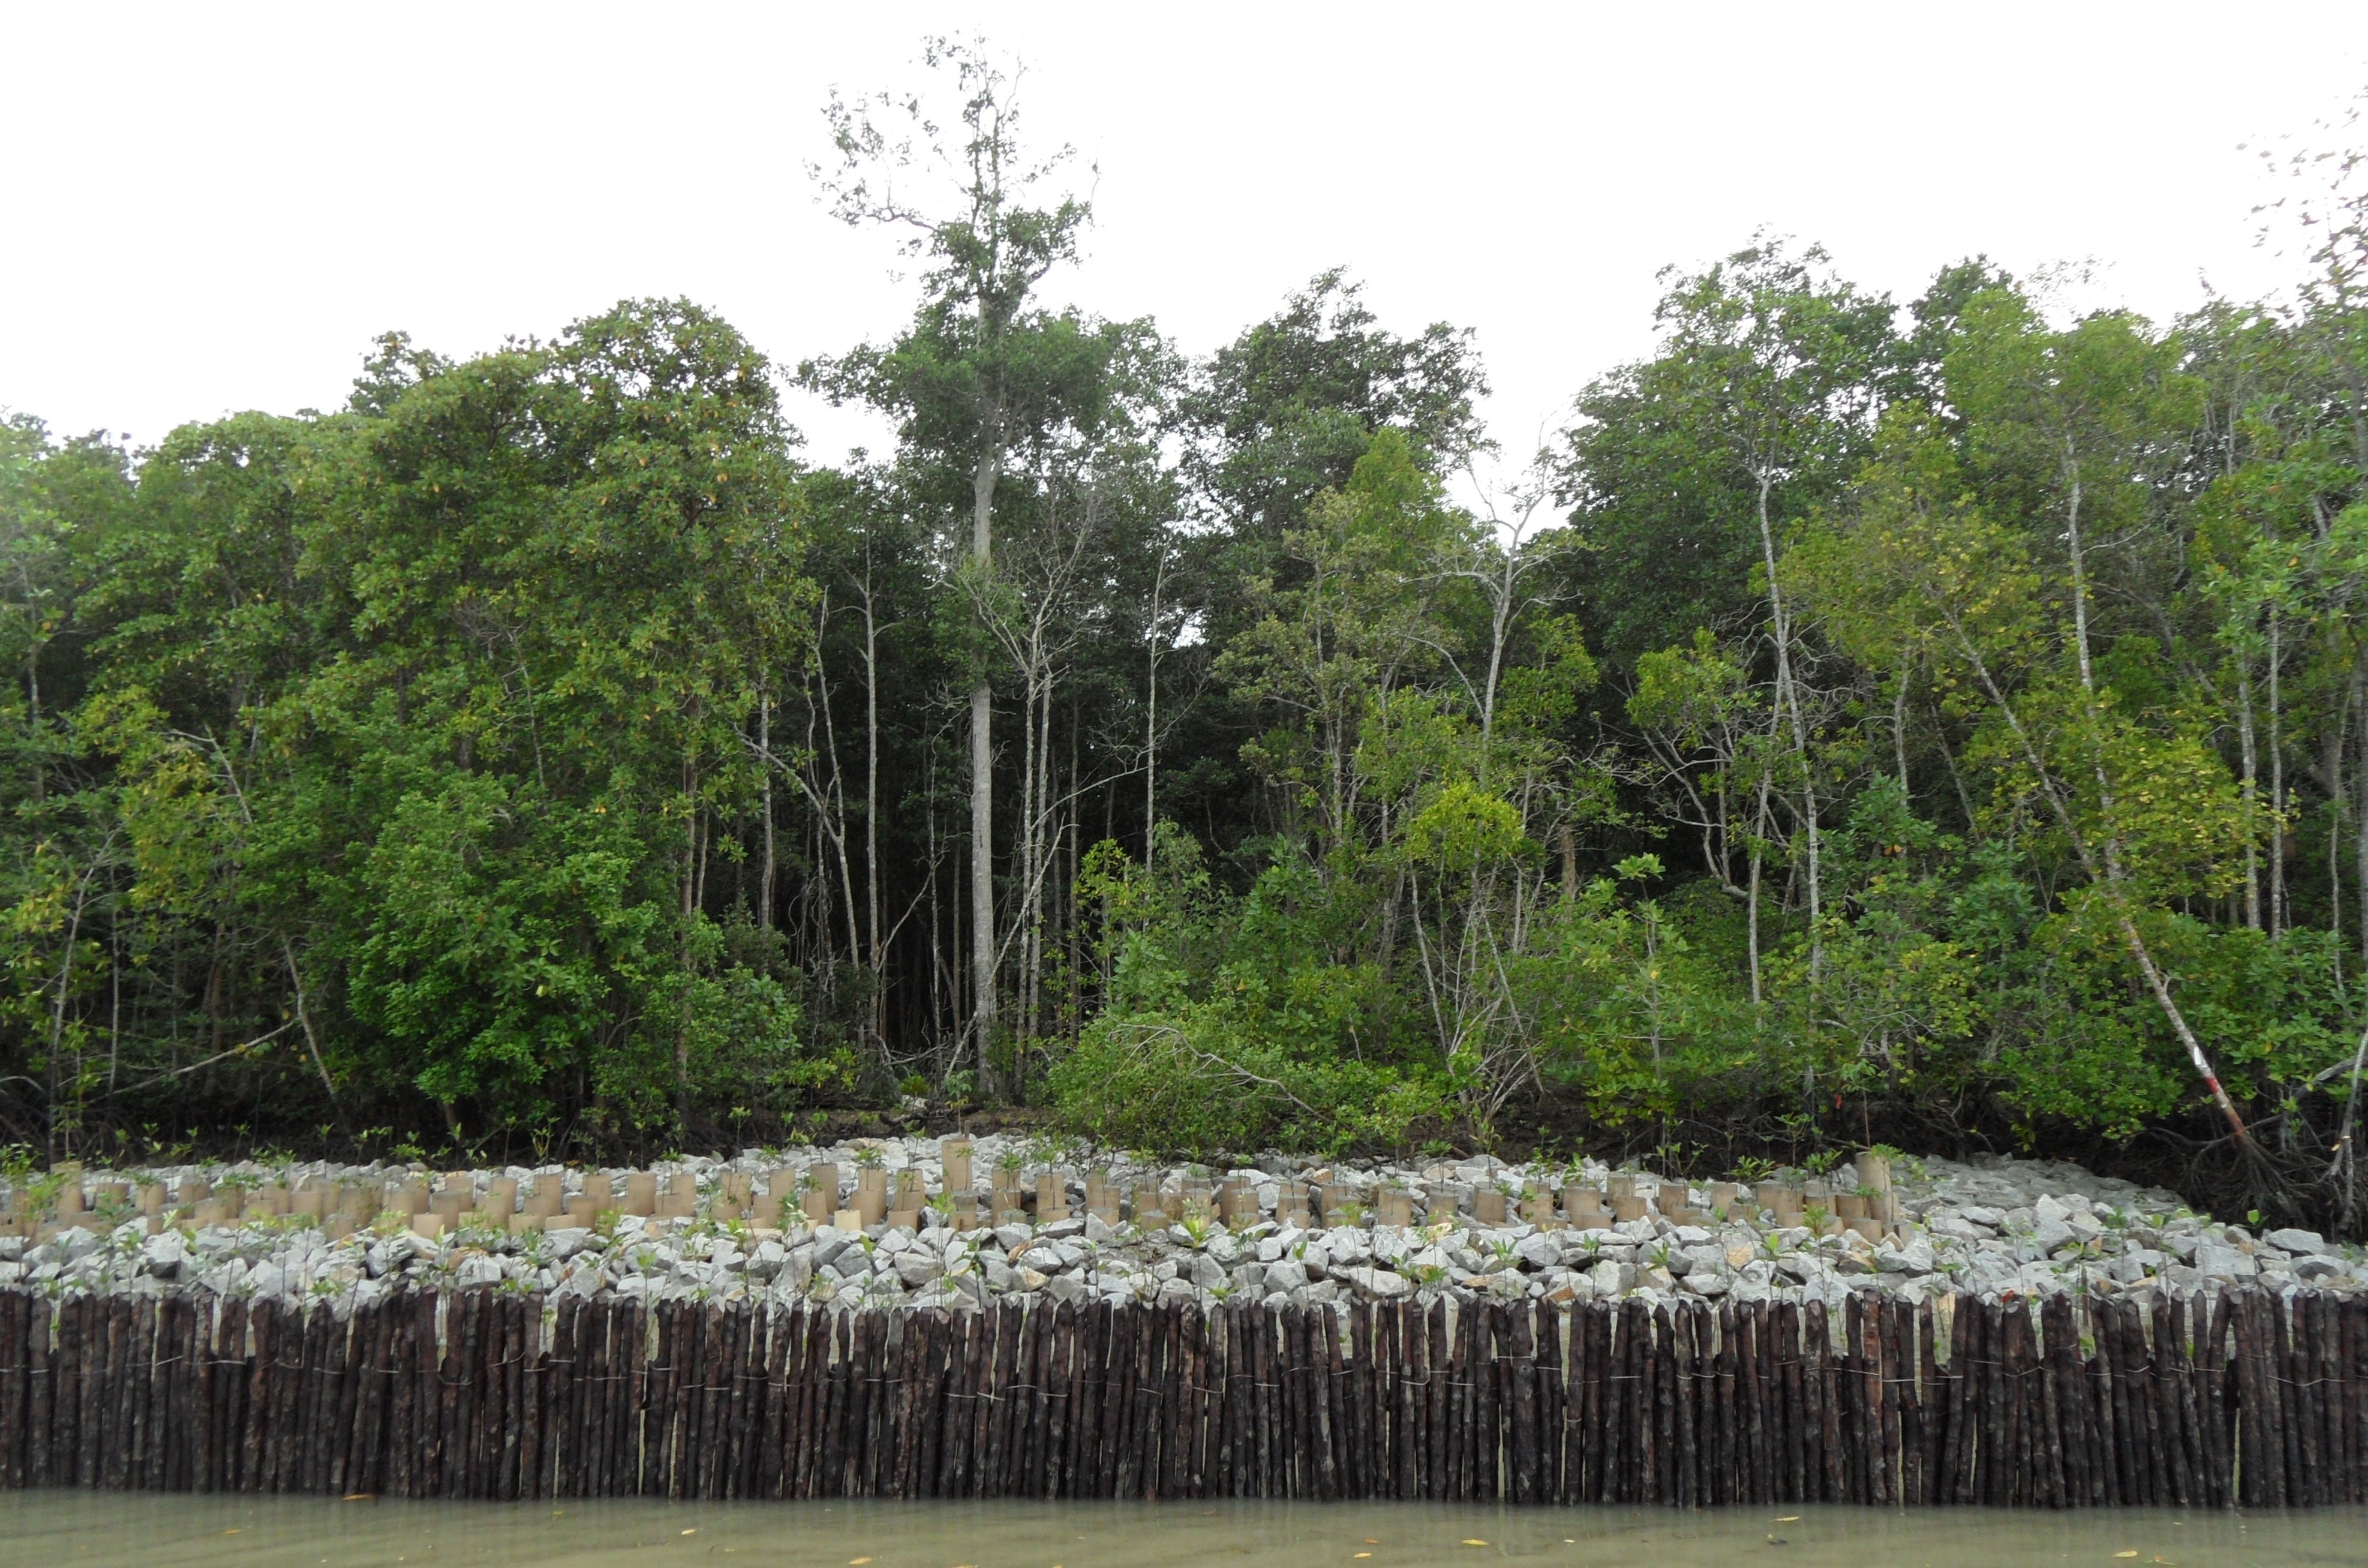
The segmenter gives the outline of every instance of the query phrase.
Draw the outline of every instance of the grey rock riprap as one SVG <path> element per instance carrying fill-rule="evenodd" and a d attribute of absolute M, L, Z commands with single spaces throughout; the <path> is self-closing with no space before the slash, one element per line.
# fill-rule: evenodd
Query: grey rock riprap
<path fill-rule="evenodd" d="M 1074 1209 L 1068 1216 L 956 1230 L 942 1205 L 922 1210 L 918 1226 L 878 1223 L 860 1229 L 606 1214 L 598 1223 L 507 1233 L 465 1224 L 450 1237 L 417 1235 L 393 1217 L 339 1238 L 302 1216 L 204 1224 L 78 1216 L 51 1221 L 41 1237 L 0 1236 L 0 1286 L 97 1292 L 193 1291 L 328 1300 L 345 1309 L 403 1285 L 494 1286 L 546 1293 L 969 1309 L 998 1296 L 1307 1305 L 1344 1300 L 1710 1298 L 1843 1301 L 1850 1293 L 2028 1295 L 2071 1291 L 2145 1300 L 2237 1285 L 2368 1292 L 2368 1258 L 2304 1230 L 2253 1232 L 2188 1212 L 2174 1197 L 2057 1163 L 1911 1161 L 1893 1175 L 1896 1217 L 1877 1234 L 1816 1234 L 1739 1197 L 1726 1211 L 1708 1211 L 1705 1189 L 1666 1184 L 1659 1197 L 1681 1220 L 1656 1212 L 1588 1230 L 1477 1222 L 1473 1194 L 1610 1181 L 1601 1165 L 1552 1173 L 1490 1161 L 1407 1166 L 1338 1165 L 1314 1173 L 1334 1191 L 1406 1193 L 1418 1222 L 1394 1227 L 1350 1210 L 1338 1226 L 1301 1225 L 1283 1207 L 1286 1180 L 1309 1175 L 1304 1163 L 1270 1158 L 1256 1169 L 1189 1174 L 1192 1180 L 1234 1178 L 1243 1209 L 1229 1227 L 1206 1215 L 1145 1228 Z M 919 1176 L 930 1194 L 943 1184 L 934 1141 L 791 1152 L 790 1166 L 828 1160 L 851 1176 L 860 1160 Z M 751 1153 L 734 1161 L 689 1160 L 668 1172 L 698 1182 L 702 1216 L 725 1183 L 781 1167 L 785 1157 Z M 370 1184 L 415 1177 L 410 1168 L 313 1166 L 274 1171 L 277 1179 Z M 1155 1184 L 1178 1194 L 1186 1171 L 1086 1161 L 1130 1193 Z M 477 1194 L 494 1183 L 582 1179 L 554 1168 L 474 1174 Z M 199 1172 L 145 1170 L 83 1177 L 177 1186 Z M 978 1169 L 995 1169 L 1008 1146 L 989 1136 L 973 1151 Z M 1084 1190 L 1075 1167 L 1054 1178 L 1072 1204 Z M 1455 1218 L 1420 1223 L 1427 1207 L 1456 1200 Z"/>

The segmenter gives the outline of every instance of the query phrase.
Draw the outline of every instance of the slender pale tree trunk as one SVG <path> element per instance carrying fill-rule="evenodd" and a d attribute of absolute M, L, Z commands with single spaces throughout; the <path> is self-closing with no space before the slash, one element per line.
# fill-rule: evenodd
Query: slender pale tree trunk
<path fill-rule="evenodd" d="M 760 798 L 762 854 L 759 884 L 758 925 L 768 932 L 774 928 L 774 903 L 778 863 L 776 822 L 773 797 L 773 772 L 769 739 L 770 703 L 768 679 L 767 687 L 760 697 L 758 721 L 758 747 L 765 765 L 761 770 Z"/>
<path fill-rule="evenodd" d="M 848 791 L 836 739 L 836 728 L 825 669 L 817 664 L 810 705 L 819 715 L 824 735 L 822 750 L 828 761 L 826 789 L 820 791 L 817 805 L 838 873 L 839 894 L 843 906 L 848 960 L 850 965 L 863 964 L 865 950 L 859 930 L 860 909 L 853 883 L 846 818 Z"/>
<path fill-rule="evenodd" d="M 1040 800 L 1039 694 L 1041 673 L 1037 647 L 1030 646 L 1023 682 L 1021 770 L 1011 867 L 1018 895 L 1011 935 L 1018 960 L 1015 1077 L 1010 1088 L 1014 1099 L 1021 1096 L 1024 1085 L 1026 1045 L 1034 1031 L 1034 978 L 1032 971 L 1037 888 Z"/>
<path fill-rule="evenodd" d="M 871 540 L 867 532 L 863 609 L 866 702 L 866 767 L 865 842 L 868 951 L 871 1000 L 872 1028 L 875 1040 L 884 1043 L 885 998 L 884 959 L 880 919 L 881 872 L 878 839 L 880 735 L 875 607 L 870 560 Z"/>
<path fill-rule="evenodd" d="M 997 1015 L 997 936 L 993 881 L 993 808 L 992 686 L 983 672 L 971 690 L 970 741 L 971 867 L 970 886 L 973 997 L 972 1017 L 980 1092 L 992 1096 L 1000 1092 L 991 1053 Z M 973 552 L 976 570 L 983 575 L 992 569 L 991 524 L 994 494 L 999 476 L 1000 449 L 991 436 L 974 473 Z"/>
<path fill-rule="evenodd" d="M 2240 793 L 2246 824 L 2244 910 L 2247 928 L 2258 931 L 2263 928 L 2261 884 L 2259 847 L 2259 761 L 2249 658 L 2238 682 L 2238 722 L 2240 751 Z"/>
<path fill-rule="evenodd" d="M 934 769 L 928 769 L 926 818 L 928 855 L 925 887 L 928 908 L 929 934 L 928 1017 L 930 1029 L 939 1042 L 954 1036 L 947 1012 L 943 981 L 946 962 L 943 942 L 944 919 L 938 872 L 940 858 Z"/>
<path fill-rule="evenodd" d="M 1031 1042 L 1043 1037 L 1043 965 L 1049 884 L 1054 868 L 1053 834 L 1052 727 L 1055 682 L 1048 669 L 1042 682 L 1030 745 L 1034 778 L 1031 787 L 1029 852 L 1026 1035 Z"/>
<path fill-rule="evenodd" d="M 343 1119 L 342 1106 L 328 1071 L 310 1018 L 309 1001 L 291 942 L 283 936 L 281 942 L 283 957 L 292 986 L 298 1019 L 321 1081 L 340 1122 Z"/>
<path fill-rule="evenodd" d="M 1514 539 L 1504 547 L 1501 577 L 1488 585 L 1492 591 L 1490 650 L 1481 704 L 1482 775 L 1484 785 L 1492 778 L 1494 708 L 1500 681 L 1510 621 L 1515 612 L 1520 568 L 1519 538 Z"/>
<path fill-rule="evenodd" d="M 698 838 L 697 779 L 695 771 L 686 766 L 685 792 L 689 807 L 686 813 L 685 861 L 682 872 L 680 906 L 679 975 L 681 996 L 675 1049 L 676 1095 L 678 1131 L 688 1133 L 690 1115 L 690 1047 L 693 1015 L 691 984 L 693 919 L 697 912 Z"/>
<path fill-rule="evenodd" d="M 1158 668 L 1161 639 L 1160 615 L 1167 553 L 1164 538 L 1155 572 L 1148 633 L 1148 655 L 1144 765 L 1145 774 L 1145 824 L 1146 836 L 1144 864 L 1146 871 L 1152 868 L 1156 855 L 1156 816 Z"/>
<path fill-rule="evenodd" d="M 2363 641 L 2354 662 L 2351 706 L 2362 718 L 2354 727 L 2359 736 L 2360 756 L 2353 770 L 2356 799 L 2353 808 L 2356 916 L 2360 935 L 2362 964 L 2368 968 L 2368 641 Z"/>
<path fill-rule="evenodd" d="M 2269 613 L 2269 659 L 2267 676 L 2269 715 L 2269 758 L 2271 776 L 2271 846 L 2270 870 L 2269 929 L 2273 939 L 2283 934 L 2286 904 L 2284 868 L 2285 832 L 2281 695 L 2282 629 L 2278 607 L 2273 601 Z"/>
<path fill-rule="evenodd" d="M 1793 640 L 1789 608 L 1782 593 L 1769 500 L 1773 479 L 1764 469 L 1758 476 L 1757 507 L 1776 653 L 1776 694 L 1778 708 L 1790 728 L 1802 786 L 1802 820 L 1805 836 L 1805 876 L 1810 933 L 1810 972 L 1813 983 L 1822 972 L 1822 906 L 1821 856 L 1817 793 L 1805 722 L 1791 658 Z"/>
<path fill-rule="evenodd" d="M 37 660 L 42 644 L 37 640 L 28 653 L 24 675 L 28 699 L 28 755 L 31 760 L 30 795 L 37 805 L 45 800 L 45 770 L 43 767 L 43 750 L 40 744 L 41 696 Z"/>
<path fill-rule="evenodd" d="M 109 923 L 109 1061 L 108 1091 L 111 1096 L 118 1086 L 121 1037 L 121 922 L 119 918 Z M 308 1040 L 311 1034 L 307 1024 Z"/>
<path fill-rule="evenodd" d="M 1907 758 L 1905 737 L 1905 723 L 1913 656 L 1907 648 L 1903 648 L 1893 715 L 1896 767 L 1903 800 L 1907 797 L 1909 784 Z"/>
<path fill-rule="evenodd" d="M 72 979 L 89 878 L 87 873 L 78 882 L 65 930 L 61 966 L 56 982 L 48 1046 L 51 1074 L 51 1141 L 54 1159 L 57 1143 L 55 1113 L 65 1020 L 72 987 Z M 76 1110 L 73 1120 L 79 1127 L 79 1109 L 82 1099 L 80 1057 L 77 1051 L 74 1078 Z"/>
<path fill-rule="evenodd" d="M 1756 1010 L 1763 1004 L 1762 961 L 1760 936 L 1760 913 L 1764 847 L 1770 825 L 1770 785 L 1764 767 L 1758 785 L 1755 821 L 1749 850 L 1747 900 L 1748 955 L 1751 1000 Z"/>
<path fill-rule="evenodd" d="M 2340 873 L 2340 840 L 2349 801 L 2343 774 L 2349 729 L 2357 691 L 2347 687 L 2345 701 L 2340 706 L 2324 744 L 2324 762 L 2328 798 L 2329 818 L 2326 868 L 2328 874 L 2328 906 L 2334 958 L 2334 981 L 2342 984 L 2343 948 L 2343 900 Z"/>
<path fill-rule="evenodd" d="M 2101 840 L 2100 865 L 2064 792 L 2050 781 L 2052 776 L 2027 730 L 1964 625 L 1951 614 L 1950 627 L 1976 677 L 2009 727 L 2088 876 L 2105 884 L 2125 947 L 2239 1147 L 2251 1148 L 2252 1137 L 2201 1042 L 2180 1009 L 2137 924 L 2118 835 L 2108 828 Z M 2075 653 L 2101 822 L 2111 824 L 2114 799 L 2098 735 L 2100 714 L 2096 699 L 2086 604 L 2085 556 L 2080 528 L 2082 482 L 2076 453 L 2067 438 L 2064 450 L 2067 501 L 2067 540 L 2074 610 Z"/>
<path fill-rule="evenodd" d="M 1066 945 L 1067 981 L 1065 988 L 1066 1028 L 1071 1047 L 1077 1043 L 1081 1004 L 1082 923 L 1076 897 L 1080 857 L 1078 701 L 1073 694 L 1069 727 L 1069 776 L 1064 812 L 1067 846 L 1067 878 L 1063 907 Z"/>

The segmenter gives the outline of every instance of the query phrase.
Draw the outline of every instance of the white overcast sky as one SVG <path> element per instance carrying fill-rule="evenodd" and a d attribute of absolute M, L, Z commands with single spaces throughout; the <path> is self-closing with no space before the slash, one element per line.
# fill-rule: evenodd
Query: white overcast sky
<path fill-rule="evenodd" d="M 1590 377 L 1647 348 L 1655 270 L 1733 250 L 1761 227 L 1826 244 L 1848 275 L 1907 300 L 1939 265 L 1979 250 L 2014 269 L 2094 258 L 2102 299 L 2167 316 L 2217 290 L 2249 297 L 2286 282 L 2293 265 L 2256 247 L 2250 210 L 2272 189 L 2240 143 L 2308 137 L 2368 85 L 2368 5 L 1433 5 L 955 6 L 95 5 L 0 2 L 0 408 L 39 415 L 63 434 L 105 426 L 147 443 L 186 420 L 338 403 L 372 335 L 394 327 L 450 354 L 553 331 L 626 295 L 685 295 L 718 309 L 780 363 L 892 332 L 911 304 L 884 236 L 840 228 L 817 208 L 803 170 L 825 151 L 819 108 L 828 90 L 916 83 L 922 34 L 977 30 L 1028 62 L 1024 124 L 1040 145 L 1069 141 L 1101 168 L 1087 265 L 1052 281 L 1051 296 L 1110 314 L 1149 314 L 1194 354 L 1225 341 L 1326 266 L 1351 267 L 1385 324 L 1410 332 L 1437 318 L 1475 327 L 1497 390 L 1488 415 L 1508 449 L 1523 451 Z M 792 398 L 816 459 L 877 437 L 855 419 Z"/>

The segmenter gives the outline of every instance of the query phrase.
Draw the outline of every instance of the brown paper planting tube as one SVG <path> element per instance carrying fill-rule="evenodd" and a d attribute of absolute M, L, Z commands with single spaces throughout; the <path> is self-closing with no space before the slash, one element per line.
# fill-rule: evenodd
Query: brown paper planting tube
<path fill-rule="evenodd" d="M 974 1187 L 973 1145 L 967 1137 L 948 1137 L 940 1141 L 940 1157 L 944 1174 L 944 1188 L 948 1191 L 968 1191 Z"/>

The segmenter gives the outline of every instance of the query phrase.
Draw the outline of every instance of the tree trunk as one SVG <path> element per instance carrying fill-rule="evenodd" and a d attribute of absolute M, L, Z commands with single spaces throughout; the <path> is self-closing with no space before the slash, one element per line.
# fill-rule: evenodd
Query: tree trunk
<path fill-rule="evenodd" d="M 1760 936 L 1760 907 L 1765 840 L 1770 824 L 1770 782 L 1763 768 L 1759 785 L 1756 815 L 1749 852 L 1747 904 L 1748 955 L 1751 999 L 1756 1011 L 1763 1003 L 1762 963 Z"/>
<path fill-rule="evenodd" d="M 2248 659 L 2248 666 L 2238 680 L 2238 722 L 2240 752 L 2240 793 L 2246 822 L 2244 910 L 2246 927 L 2257 931 L 2263 928 L 2259 841 L 2259 759 L 2255 726 L 2252 680 Z"/>
<path fill-rule="evenodd" d="M 1148 637 L 1144 767 L 1145 773 L 1145 842 L 1144 869 L 1149 871 L 1156 858 L 1157 750 L 1157 704 L 1161 602 L 1167 557 L 1166 544 L 1163 540 L 1160 556 L 1155 572 Z"/>
<path fill-rule="evenodd" d="M 871 541 L 867 533 L 863 609 L 866 697 L 866 830 L 868 961 L 871 992 L 872 1031 L 876 1041 L 884 1044 L 885 997 L 884 960 L 880 921 L 880 865 L 877 827 L 879 817 L 879 721 L 876 630 L 873 590 L 868 558 Z"/>
<path fill-rule="evenodd" d="M 1907 710 L 1912 656 L 1907 650 L 1903 650 L 1898 677 L 1898 687 L 1894 702 L 1893 723 L 1896 765 L 1903 802 L 1907 800 L 1909 785 L 1907 758 L 1905 736 L 1905 719 Z"/>
<path fill-rule="evenodd" d="M 970 906 L 973 966 L 973 1020 L 980 1091 L 989 1096 L 998 1093 L 990 1049 L 996 1016 L 996 966 L 992 854 L 993 801 L 990 726 L 992 690 L 983 680 L 971 692 L 971 830 Z"/>
<path fill-rule="evenodd" d="M 2117 835 L 2108 832 L 2102 843 L 2102 865 L 2099 866 L 2071 809 L 2015 710 L 1961 622 L 1951 617 L 1951 628 L 1977 678 L 2008 725 L 2087 875 L 2105 884 L 2125 944 L 2160 1008 L 2190 1058 L 2192 1065 L 2241 1149 L 2252 1146 L 2249 1132 L 2169 988 L 2168 978 L 2157 965 L 2134 915 Z M 2075 651 L 2102 821 L 2112 821 L 2112 793 L 2095 731 L 2101 718 L 2096 701 L 2087 620 L 2085 563 L 2078 519 L 2082 493 L 2077 458 L 2066 442 L 2067 532 L 2075 631 Z"/>
<path fill-rule="evenodd" d="M 769 933 L 774 927 L 774 904 L 778 862 L 776 821 L 773 803 L 773 769 L 769 746 L 769 690 L 759 698 L 759 749 L 767 763 L 761 773 L 762 857 L 759 884 L 758 926 Z"/>
<path fill-rule="evenodd" d="M 1079 782 L 1078 701 L 1073 694 L 1069 727 L 1069 777 L 1065 822 L 1068 853 L 1067 880 L 1063 906 L 1065 923 L 1067 973 L 1066 996 L 1068 1041 L 1073 1048 L 1077 1044 L 1080 1027 L 1081 995 L 1081 919 L 1076 899 L 1080 850 L 1080 825 L 1078 821 Z"/>
<path fill-rule="evenodd" d="M 2328 823 L 2327 861 L 2329 923 L 2334 952 L 2335 983 L 2342 984 L 2343 899 L 2340 872 L 2340 843 L 2349 803 L 2343 771 L 2349 731 L 2358 694 L 2355 686 L 2348 689 L 2323 742 L 2323 768 L 2328 798 Z"/>
<path fill-rule="evenodd" d="M 685 863 L 681 881 L 678 983 L 682 988 L 675 1054 L 677 1130 L 687 1135 L 690 1118 L 690 1041 L 693 1013 L 690 977 L 692 962 L 692 923 L 695 913 L 698 843 L 695 775 L 686 770 L 687 793 L 695 801 L 686 819 Z"/>
<path fill-rule="evenodd" d="M 2359 737 L 2360 757 L 2354 767 L 2354 788 L 2358 797 L 2353 808 L 2356 910 L 2362 965 L 2368 967 L 2368 640 L 2363 640 L 2354 661 L 2351 704 L 2362 720 L 2354 727 Z"/>
<path fill-rule="evenodd" d="M 1805 835 L 1805 872 L 1810 938 L 1810 973 L 1813 983 L 1822 971 L 1822 915 L 1821 850 L 1815 772 L 1810 756 L 1806 726 L 1790 659 L 1792 641 L 1789 610 L 1782 594 L 1769 501 L 1772 480 L 1763 472 L 1759 477 L 1758 511 L 1776 654 L 1776 699 L 1780 711 L 1790 725 L 1802 788 L 1802 822 Z"/>
<path fill-rule="evenodd" d="M 992 687 L 983 673 L 972 689 L 970 732 L 971 863 L 970 877 L 973 998 L 973 1016 L 979 1091 L 985 1096 L 1000 1093 L 992 1059 L 992 1042 L 996 1020 L 997 939 L 993 876 L 993 806 Z M 974 472 L 973 556 L 982 575 L 992 569 L 991 524 L 994 492 L 999 476 L 1000 451 L 991 437 Z"/>
<path fill-rule="evenodd" d="M 939 874 L 940 851 L 936 813 L 937 798 L 935 772 L 929 769 L 926 824 L 928 855 L 925 883 L 929 916 L 928 1019 L 937 1045 L 959 1037 L 959 1018 L 951 1014 L 946 990 L 948 968 L 943 937 L 945 920 Z M 959 932 L 955 933 L 955 953 L 959 953 Z"/>
<path fill-rule="evenodd" d="M 2282 627 L 2278 606 L 2273 601 L 2269 609 L 2268 707 L 2271 848 L 2270 872 L 2271 883 L 2268 916 L 2270 933 L 2273 939 L 2281 936 L 2284 930 L 2286 904 L 2284 867 L 2286 830 L 2283 782 L 2281 697 Z"/>
<path fill-rule="evenodd" d="M 1014 1075 L 1007 1092 L 1015 1101 L 1024 1096 L 1025 1049 L 1034 1031 L 1035 975 L 1033 971 L 1036 896 L 1038 891 L 1040 798 L 1039 694 L 1040 666 L 1031 647 L 1024 682 L 1020 789 L 1016 812 L 1015 836 L 1010 865 L 1017 898 L 1010 938 L 1017 949 Z"/>

